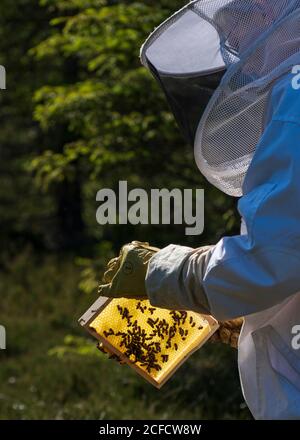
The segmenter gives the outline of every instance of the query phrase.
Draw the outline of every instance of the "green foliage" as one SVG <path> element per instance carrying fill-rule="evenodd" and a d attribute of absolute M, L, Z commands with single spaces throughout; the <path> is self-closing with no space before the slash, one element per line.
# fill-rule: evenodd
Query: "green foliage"
<path fill-rule="evenodd" d="M 1 207 L 0 226 L 0 233 L 1 249 L 8 248 L 10 253 L 14 253 L 27 242 L 33 243 L 38 247 L 43 243 L 48 246 L 52 240 L 53 219 L 55 208 L 50 194 L 40 197 L 39 191 L 32 183 L 31 176 L 26 172 L 25 165 L 34 155 L 38 154 L 40 138 L 39 129 L 32 119 L 33 106 L 32 97 L 35 89 L 40 87 L 49 80 L 49 75 L 42 65 L 34 64 L 28 55 L 28 51 L 42 39 L 46 37 L 48 25 L 49 15 L 45 8 L 41 9 L 30 0 L 17 0 L 13 2 L 6 0 L 1 0 L 0 29 L 0 64 L 5 66 L 7 74 L 7 91 L 0 90 L 0 118 L 1 122 L 0 139 L 1 158 L 0 167 L 0 203 Z"/>
<path fill-rule="evenodd" d="M 94 356 L 98 355 L 100 358 L 99 352 L 95 352 L 95 345 L 91 341 L 87 342 L 86 338 L 80 337 L 76 337 L 72 335 L 67 335 L 63 340 L 63 345 L 57 346 L 49 350 L 48 353 L 49 356 L 55 356 L 60 359 L 64 357 L 69 354 L 74 354 L 82 356 Z"/>
<path fill-rule="evenodd" d="M 97 258 L 92 259 L 80 257 L 76 258 L 76 263 L 81 269 L 80 274 L 79 289 L 85 293 L 91 295 L 97 291 L 100 283 L 100 275 L 106 265 L 107 261 L 114 257 L 114 255 L 111 242 L 103 241 L 97 248 Z"/>
<path fill-rule="evenodd" d="M 59 130 L 62 125 L 67 133 L 60 142 L 60 148 L 53 144 L 31 159 L 26 168 L 35 176 L 36 185 L 49 192 L 54 185 L 78 180 L 79 173 L 82 194 L 95 197 L 96 191 L 104 186 L 114 188 L 119 180 L 127 180 L 130 186 L 168 188 L 205 187 L 206 198 L 209 202 L 205 234 L 203 240 L 215 241 L 225 232 L 235 232 L 237 224 L 231 200 L 209 186 L 195 167 L 192 149 L 184 143 L 166 104 L 163 94 L 152 77 L 139 61 L 139 48 L 152 29 L 177 8 L 183 5 L 182 1 L 173 2 L 163 1 L 154 4 L 150 1 L 136 2 L 102 1 L 44 1 L 43 4 L 53 16 L 49 36 L 31 49 L 30 54 L 38 63 L 43 62 L 52 65 L 60 64 L 67 75 L 36 90 L 34 97 L 35 106 L 34 117 L 46 134 Z M 176 227 L 158 231 L 154 228 L 143 229 L 136 227 L 135 235 L 146 234 L 160 245 L 179 239 L 185 240 L 187 244 L 195 244 L 191 238 L 182 238 L 183 232 Z M 102 238 L 107 239 L 114 236 L 113 244 L 117 250 L 120 246 L 120 236 L 127 235 L 126 241 L 135 238 L 129 227 L 114 235 L 108 228 L 102 228 Z M 95 216 L 87 218 L 88 233 L 99 239 L 99 228 L 95 223 Z M 89 212 L 90 200 L 85 212 Z"/>
<path fill-rule="evenodd" d="M 140 2 L 100 2 L 102 7 L 94 2 L 94 8 L 87 2 L 76 2 L 76 8 L 69 11 L 70 15 L 55 18 L 51 23 L 57 30 L 30 52 L 40 59 L 46 58 L 50 64 L 53 57 L 67 58 L 74 57 L 76 62 L 78 80 L 69 84 L 44 86 L 35 93 L 35 118 L 45 130 L 60 122 L 65 123 L 73 138 L 71 145 L 65 145 L 60 158 L 51 156 L 48 151 L 44 152 L 40 160 L 35 159 L 32 164 L 32 169 L 36 171 L 39 178 L 52 181 L 55 176 L 52 169 L 59 168 L 56 179 L 61 179 L 63 174 L 68 175 L 69 165 L 83 159 L 86 175 L 100 181 L 110 176 L 113 165 L 115 174 L 129 179 L 137 167 L 140 174 L 150 173 L 153 178 L 153 163 L 157 160 L 177 161 L 174 153 L 176 147 L 184 148 L 169 114 L 165 102 L 153 79 L 140 64 L 138 54 L 142 42 L 155 25 L 162 20 L 166 13 L 160 5 L 155 6 Z M 60 2 L 56 2 L 58 16 L 61 11 Z M 43 167 L 43 173 L 39 172 L 41 163 L 48 165 Z"/>

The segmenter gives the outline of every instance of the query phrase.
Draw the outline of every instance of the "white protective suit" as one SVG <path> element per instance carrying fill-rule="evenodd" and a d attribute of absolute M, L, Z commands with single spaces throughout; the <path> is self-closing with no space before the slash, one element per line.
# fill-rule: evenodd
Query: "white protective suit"
<path fill-rule="evenodd" d="M 177 245 L 170 245 L 158 252 L 150 261 L 146 281 L 146 287 L 151 303 L 157 306 L 209 312 L 219 320 L 226 320 L 245 315 L 245 322 L 240 336 L 238 358 L 241 383 L 245 399 L 255 419 L 300 419 L 300 350 L 293 346 L 293 328 L 300 325 L 300 242 L 300 89 L 297 82 L 295 64 L 291 63 L 268 83 L 268 91 L 264 97 L 263 117 L 259 136 L 245 171 L 238 170 L 241 196 L 237 204 L 242 218 L 241 235 L 223 238 L 206 252 Z M 298 59 L 300 65 L 299 46 L 297 52 L 291 54 L 294 60 Z M 227 89 L 228 83 L 223 77 L 220 88 Z M 238 186 L 230 180 L 231 189 L 237 190 Z M 298 31 L 300 36 L 299 16 Z"/>

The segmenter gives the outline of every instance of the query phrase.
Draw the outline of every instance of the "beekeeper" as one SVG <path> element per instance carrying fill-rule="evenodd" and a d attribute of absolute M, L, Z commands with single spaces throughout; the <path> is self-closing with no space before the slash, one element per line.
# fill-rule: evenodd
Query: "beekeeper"
<path fill-rule="evenodd" d="M 196 249 L 172 244 L 160 251 L 135 242 L 122 253 L 117 266 L 123 270 L 107 278 L 109 283 L 100 287 L 100 292 L 109 296 L 146 296 L 154 306 L 208 312 L 221 321 L 245 316 L 244 323 L 239 340 L 238 364 L 244 397 L 255 419 L 300 419 L 300 351 L 292 348 L 293 327 L 300 324 L 300 274 L 300 91 L 294 76 L 300 63 L 300 0 L 199 0 L 191 2 L 156 29 L 143 46 L 141 54 L 142 61 L 159 81 L 185 137 L 194 147 L 196 162 L 200 170 L 212 184 L 227 194 L 238 197 L 238 209 L 242 218 L 241 235 L 222 238 L 217 244 Z"/>

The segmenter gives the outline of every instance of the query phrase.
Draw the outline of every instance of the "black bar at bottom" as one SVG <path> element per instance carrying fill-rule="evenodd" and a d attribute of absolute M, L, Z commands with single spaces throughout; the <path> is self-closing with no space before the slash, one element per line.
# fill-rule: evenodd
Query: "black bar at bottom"
<path fill-rule="evenodd" d="M 265 430 L 268 436 L 272 435 L 273 430 L 276 435 L 286 435 L 291 427 L 297 429 L 295 422 L 281 421 L 269 421 L 265 422 L 249 421 L 197 421 L 193 420 L 187 421 L 165 421 L 157 420 L 139 421 L 135 420 L 131 421 L 59 421 L 6 421 L 0 421 L 0 440 L 14 436 L 22 436 L 22 438 L 39 439 L 39 440 L 45 436 L 54 440 L 59 440 L 65 437 L 67 438 L 87 440 L 102 439 L 109 437 L 114 438 L 141 438 L 149 436 L 158 437 L 168 437 L 172 436 L 183 437 L 189 436 L 196 437 L 200 437 L 211 440 L 211 435 L 222 435 L 222 436 L 243 434 L 252 435 L 261 435 Z"/>

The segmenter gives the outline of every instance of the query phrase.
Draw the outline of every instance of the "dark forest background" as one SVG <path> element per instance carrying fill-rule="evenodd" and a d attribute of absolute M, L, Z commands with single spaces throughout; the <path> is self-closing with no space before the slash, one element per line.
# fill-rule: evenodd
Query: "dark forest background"
<path fill-rule="evenodd" d="M 0 322 L 7 329 L 7 350 L 0 351 L 0 418 L 195 418 L 217 419 L 250 418 L 240 391 L 235 352 L 229 348 L 209 344 L 191 358 L 161 391 L 155 390 L 127 368 L 121 367 L 97 352 L 94 341 L 84 334 L 77 324 L 77 319 L 97 297 L 97 287 L 105 262 L 117 253 L 124 243 L 137 239 L 162 247 L 172 242 L 196 247 L 208 243 L 215 243 L 222 235 L 238 233 L 239 225 L 235 201 L 210 186 L 199 173 L 194 162 L 192 149 L 183 142 L 161 91 L 151 76 L 139 62 L 139 48 L 149 33 L 164 19 L 185 3 L 177 0 L 138 1 L 98 0 L 0 0 L 0 62 L 7 70 L 7 89 L 0 92 Z M 184 235 L 184 226 L 99 226 L 96 221 L 96 192 L 105 187 L 118 190 L 118 180 L 127 180 L 130 188 L 205 188 L 205 231 L 199 238 Z"/>

